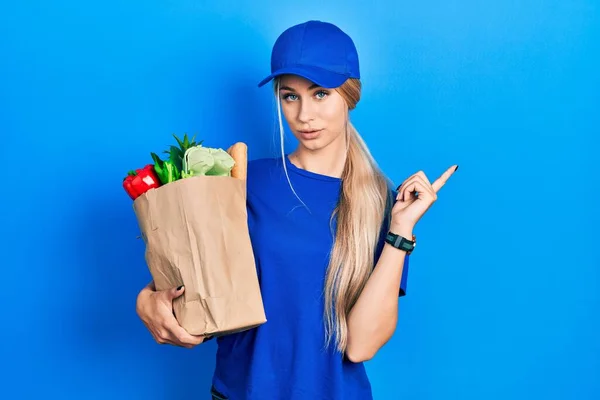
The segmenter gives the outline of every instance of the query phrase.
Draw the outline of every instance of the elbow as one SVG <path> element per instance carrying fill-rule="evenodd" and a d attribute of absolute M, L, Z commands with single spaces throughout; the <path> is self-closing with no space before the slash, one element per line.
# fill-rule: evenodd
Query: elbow
<path fill-rule="evenodd" d="M 364 346 L 359 347 L 355 346 L 348 346 L 346 350 L 346 357 L 350 362 L 354 363 L 358 363 L 365 362 L 370 360 L 375 356 L 375 352 L 370 350 Z"/>
<path fill-rule="evenodd" d="M 345 351 L 345 356 L 350 362 L 357 363 L 365 362 L 371 360 L 379 350 L 391 337 L 396 329 L 397 319 L 397 315 L 393 315 L 379 323 L 377 321 L 367 324 L 362 321 L 357 320 L 350 317 L 348 323 L 348 330 L 347 345 Z"/>
<path fill-rule="evenodd" d="M 391 325 L 388 327 L 380 327 L 377 330 L 365 332 L 361 332 L 358 337 L 355 331 L 354 334 L 349 334 L 347 346 L 345 352 L 346 358 L 353 363 L 365 362 L 373 359 L 381 347 L 390 339 L 393 334 L 395 329 L 395 325 Z"/>

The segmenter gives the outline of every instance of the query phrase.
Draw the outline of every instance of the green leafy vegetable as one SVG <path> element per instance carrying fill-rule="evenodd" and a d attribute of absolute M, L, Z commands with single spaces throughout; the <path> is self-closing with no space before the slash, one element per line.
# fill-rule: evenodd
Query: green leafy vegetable
<path fill-rule="evenodd" d="M 186 151 L 190 148 L 199 145 L 203 144 L 203 140 L 196 144 L 195 135 L 189 140 L 187 133 L 184 133 L 183 141 L 174 134 L 173 135 L 179 147 L 171 145 L 168 150 L 165 150 L 164 153 L 169 154 L 169 161 L 181 172 L 183 168 L 183 158 Z"/>
<path fill-rule="evenodd" d="M 231 176 L 231 171 L 235 163 L 234 159 L 223 149 L 209 148 L 198 145 L 189 148 L 184 154 L 183 161 L 182 178 L 204 175 L 213 176 Z"/>
<path fill-rule="evenodd" d="M 151 155 L 154 161 L 154 169 L 158 177 L 162 184 L 166 184 L 177 180 L 181 178 L 181 171 L 174 163 L 171 159 L 165 161 L 161 160 L 157 154 L 151 152 Z"/>

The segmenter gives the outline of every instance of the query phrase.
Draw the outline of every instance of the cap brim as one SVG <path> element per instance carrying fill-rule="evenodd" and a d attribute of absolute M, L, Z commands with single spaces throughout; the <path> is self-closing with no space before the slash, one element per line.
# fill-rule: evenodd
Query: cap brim
<path fill-rule="evenodd" d="M 341 86 L 350 76 L 349 74 L 341 74 L 319 68 L 307 66 L 299 66 L 295 67 L 283 68 L 276 71 L 261 81 L 257 87 L 261 87 L 273 79 L 279 76 L 288 74 L 297 75 L 313 82 L 321 87 L 331 89 Z"/>

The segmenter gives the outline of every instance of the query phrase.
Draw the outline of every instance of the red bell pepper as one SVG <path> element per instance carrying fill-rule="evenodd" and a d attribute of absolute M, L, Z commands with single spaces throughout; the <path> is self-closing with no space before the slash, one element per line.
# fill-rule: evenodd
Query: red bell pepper
<path fill-rule="evenodd" d="M 143 168 L 137 169 L 134 171 L 129 171 L 128 175 L 123 180 L 123 187 L 130 197 L 134 200 L 142 194 L 151 189 L 160 187 L 160 182 L 154 170 L 153 164 L 148 164 Z"/>

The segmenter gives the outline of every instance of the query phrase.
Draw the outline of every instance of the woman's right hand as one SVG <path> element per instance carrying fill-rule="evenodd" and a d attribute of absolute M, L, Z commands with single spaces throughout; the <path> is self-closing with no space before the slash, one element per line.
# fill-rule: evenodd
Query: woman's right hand
<path fill-rule="evenodd" d="M 169 344 L 187 348 L 191 348 L 201 343 L 205 340 L 205 336 L 199 336 L 191 335 L 183 328 L 179 324 L 174 315 L 172 303 L 174 299 L 182 295 L 185 289 L 184 287 L 174 288 L 168 290 L 158 291 L 154 290 L 154 285 L 151 283 L 139 292 L 136 303 L 136 309 L 137 313 L 156 341 L 161 344 Z"/>

